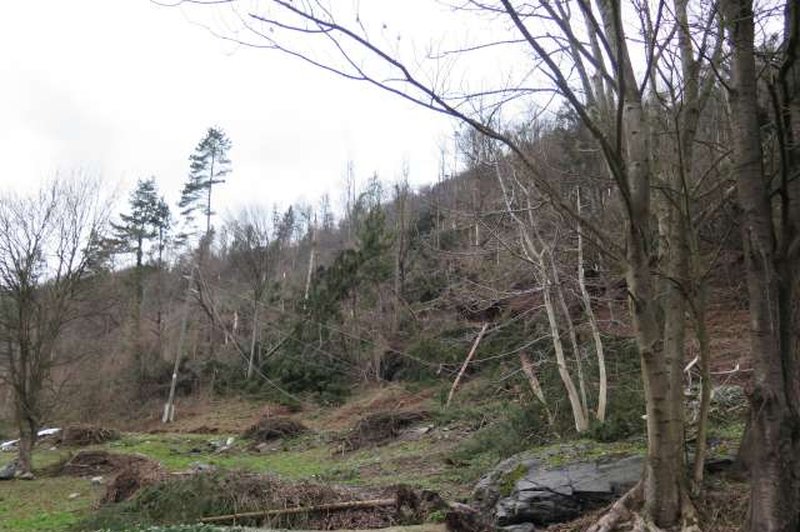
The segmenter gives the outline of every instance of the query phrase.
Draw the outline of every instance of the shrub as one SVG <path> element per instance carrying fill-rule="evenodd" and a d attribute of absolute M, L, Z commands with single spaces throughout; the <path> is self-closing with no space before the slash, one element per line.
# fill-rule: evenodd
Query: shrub
<path fill-rule="evenodd" d="M 458 446 L 451 458 L 457 462 L 469 462 L 481 455 L 490 455 L 496 460 L 509 457 L 534 445 L 544 443 L 551 437 L 551 431 L 547 423 L 546 417 L 540 405 L 532 402 L 524 405 L 516 404 L 508 404 L 504 405 L 505 416 L 481 428 Z"/>

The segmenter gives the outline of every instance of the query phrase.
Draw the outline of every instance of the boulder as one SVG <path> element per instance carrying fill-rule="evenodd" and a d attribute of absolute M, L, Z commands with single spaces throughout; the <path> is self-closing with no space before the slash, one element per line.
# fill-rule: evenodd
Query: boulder
<path fill-rule="evenodd" d="M 476 505 L 485 513 L 492 516 L 498 527 L 509 527 L 522 524 L 546 525 L 568 521 L 576 518 L 588 511 L 611 502 L 633 486 L 640 479 L 644 465 L 644 458 L 640 456 L 631 456 L 584 461 L 561 466 L 548 466 L 544 460 L 519 455 L 503 462 L 479 482 L 473 494 Z"/>
<path fill-rule="evenodd" d="M 17 461 L 13 461 L 0 468 L 0 480 L 9 480 L 14 479 L 17 471 Z"/>

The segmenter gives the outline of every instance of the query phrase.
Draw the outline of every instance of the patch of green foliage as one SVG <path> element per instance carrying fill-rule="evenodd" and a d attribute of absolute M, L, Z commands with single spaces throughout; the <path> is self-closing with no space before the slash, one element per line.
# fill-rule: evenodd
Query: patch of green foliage
<path fill-rule="evenodd" d="M 63 461 L 69 457 L 70 453 L 66 450 L 56 448 L 51 450 L 50 448 L 42 446 L 35 446 L 32 457 L 34 469 L 34 473 L 38 473 L 50 467 Z M 0 454 L 0 468 L 18 457 L 16 452 L 4 452 Z"/>
<path fill-rule="evenodd" d="M 601 460 L 609 457 L 639 455 L 646 453 L 646 441 L 642 439 L 637 439 L 607 443 L 598 442 L 594 440 L 584 438 L 545 446 L 532 450 L 531 457 L 541 459 L 548 467 L 559 467 L 581 461 Z"/>
<path fill-rule="evenodd" d="M 455 341 L 448 341 L 437 336 L 419 336 L 405 351 L 411 356 L 405 357 L 398 356 L 396 360 L 391 360 L 384 362 L 391 364 L 390 375 L 385 375 L 392 380 L 401 380 L 413 382 L 430 382 L 438 379 L 435 371 L 437 364 L 455 364 L 463 357 L 465 347 L 463 343 Z"/>
<path fill-rule="evenodd" d="M 223 492 L 224 484 L 222 477 L 218 475 L 196 475 L 186 479 L 171 480 L 143 488 L 134 498 L 128 501 L 102 507 L 95 513 L 87 517 L 80 525 L 80 530 L 127 530 L 133 525 L 140 527 L 158 524 L 196 523 L 204 516 L 230 513 L 236 510 L 234 496 Z"/>
<path fill-rule="evenodd" d="M 303 479 L 324 474 L 334 467 L 329 457 L 329 453 L 325 447 L 313 446 L 303 446 L 291 452 L 282 451 L 260 454 L 245 450 L 246 442 L 240 440 L 235 443 L 232 451 L 225 453 L 217 453 L 215 448 L 209 445 L 209 439 L 225 440 L 228 435 L 216 435 L 212 437 L 192 434 L 127 434 L 120 441 L 108 443 L 110 450 L 127 453 L 140 453 L 158 461 L 169 470 L 178 471 L 187 469 L 194 463 L 199 462 L 225 469 L 241 469 L 256 472 L 272 472 L 288 478 Z"/>
<path fill-rule="evenodd" d="M 488 423 L 461 443 L 450 458 L 458 463 L 469 463 L 484 455 L 492 457 L 496 461 L 506 458 L 536 445 L 548 441 L 551 435 L 544 412 L 538 403 L 531 402 L 527 404 L 505 404 L 502 409 L 505 414 Z"/>
<path fill-rule="evenodd" d="M 322 405 L 338 405 L 343 403 L 350 393 L 348 368 L 341 358 L 337 358 L 316 354 L 304 353 L 307 344 L 290 341 L 290 349 L 271 358 L 265 365 L 263 370 L 267 375 L 276 376 L 282 387 L 294 394 L 311 394 L 316 402 Z"/>
<path fill-rule="evenodd" d="M 443 511 L 439 510 L 435 510 L 427 514 L 426 521 L 430 523 L 443 523 L 445 520 L 445 515 Z"/>
<path fill-rule="evenodd" d="M 744 420 L 737 420 L 724 423 L 715 423 L 712 419 L 709 424 L 708 434 L 709 438 L 717 438 L 729 442 L 740 442 L 744 434 L 746 424 Z"/>
<path fill-rule="evenodd" d="M 595 420 L 586 436 L 601 442 L 612 442 L 622 440 L 645 433 L 644 407 L 645 403 L 639 356 L 635 344 L 631 339 L 607 336 L 603 338 L 609 387 L 608 392 L 607 415 L 604 422 L 600 423 Z M 587 370 L 587 381 L 592 384 L 587 392 L 595 399 L 597 394 L 596 384 L 598 380 L 596 364 L 589 364 Z M 591 404 L 589 409 L 596 408 L 596 404 Z"/>
<path fill-rule="evenodd" d="M 250 379 L 246 379 L 246 374 L 242 370 L 241 361 L 237 360 L 228 361 L 218 360 L 209 360 L 205 366 L 207 374 L 214 373 L 215 377 L 213 381 L 215 394 L 222 396 L 239 397 L 245 397 L 250 400 L 272 403 L 288 407 L 291 412 L 298 412 L 302 407 L 302 403 L 296 397 L 290 396 L 277 388 L 273 382 L 269 382 L 257 375 Z M 269 370 L 266 364 L 259 369 L 264 373 Z"/>
<path fill-rule="evenodd" d="M 499 485 L 499 493 L 504 497 L 510 496 L 519 480 L 526 474 L 528 470 L 526 466 L 520 463 L 517 467 L 505 474 L 501 479 Z"/>
<path fill-rule="evenodd" d="M 642 430 L 641 413 L 638 421 L 635 417 L 639 411 L 639 409 L 632 413 L 630 412 L 612 412 L 602 424 L 595 420 L 588 431 L 587 436 L 599 442 L 612 442 L 621 440 L 634 434 L 638 433 Z"/>
<path fill-rule="evenodd" d="M 297 316 L 289 319 L 285 325 L 291 332 L 287 341 L 275 354 L 267 358 L 260 369 L 292 394 L 311 394 L 319 404 L 330 405 L 342 404 L 349 394 L 358 364 L 365 352 L 374 348 L 371 342 L 358 339 L 356 334 L 341 333 L 347 319 L 342 316 L 344 308 L 356 314 L 362 308 L 372 309 L 377 303 L 381 283 L 388 279 L 392 270 L 389 251 L 392 245 L 392 238 L 386 226 L 385 215 L 377 206 L 367 207 L 366 199 L 360 198 L 357 207 L 358 228 L 355 248 L 340 250 L 329 265 L 319 267 L 314 276 L 306 299 L 304 294 L 298 294 L 293 302 Z"/>

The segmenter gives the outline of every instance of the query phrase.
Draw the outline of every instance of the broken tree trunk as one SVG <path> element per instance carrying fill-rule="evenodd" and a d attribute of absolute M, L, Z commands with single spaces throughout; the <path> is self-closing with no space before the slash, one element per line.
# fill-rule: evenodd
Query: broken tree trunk
<path fill-rule="evenodd" d="M 258 298 L 254 297 L 253 304 L 253 321 L 251 335 L 250 350 L 246 378 L 247 381 L 252 377 L 254 365 L 258 332 L 258 320 L 259 302 Z"/>
<path fill-rule="evenodd" d="M 312 224 L 309 230 L 310 236 L 310 248 L 308 265 L 304 293 L 304 301 L 307 301 L 309 297 L 316 252 L 316 236 L 315 232 L 316 216 L 315 219 L 314 224 Z"/>
<path fill-rule="evenodd" d="M 194 266 L 192 266 L 190 272 L 181 321 L 180 335 L 176 352 L 168 399 L 164 406 L 162 418 L 162 423 L 173 422 L 175 413 L 174 402 L 179 368 L 184 348 L 188 319 L 191 289 L 194 283 Z"/>
<path fill-rule="evenodd" d="M 472 359 L 482 338 L 488 327 L 488 323 L 484 323 L 481 330 L 477 336 L 453 384 L 449 393 L 445 407 L 449 406 L 462 378 L 465 371 Z"/>
<path fill-rule="evenodd" d="M 533 365 L 526 353 L 520 352 L 519 356 L 522 369 L 528 379 L 530 385 L 535 396 L 543 406 L 550 426 L 554 426 L 554 419 L 547 403 L 543 390 L 534 370 Z"/>

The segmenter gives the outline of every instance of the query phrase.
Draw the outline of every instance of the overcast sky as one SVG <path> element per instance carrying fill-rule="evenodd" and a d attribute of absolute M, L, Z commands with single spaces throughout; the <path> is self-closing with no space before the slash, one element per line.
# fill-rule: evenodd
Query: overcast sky
<path fill-rule="evenodd" d="M 389 182 L 399 176 L 404 160 L 409 161 L 411 181 L 418 184 L 436 179 L 440 145 L 445 144 L 455 125 L 449 120 L 370 87 L 337 78 L 275 52 L 240 48 L 217 39 L 191 21 L 185 9 L 159 7 L 148 0 L 35 0 L 4 2 L 0 26 L 0 154 L 3 160 L 2 189 L 29 189 L 55 173 L 79 171 L 101 175 L 110 184 L 119 184 L 123 200 L 137 178 L 155 175 L 163 192 L 174 203 L 188 171 L 188 156 L 210 125 L 224 127 L 232 141 L 233 171 L 216 196 L 219 213 L 254 203 L 286 205 L 297 200 L 315 202 L 322 193 L 329 190 L 335 203 L 348 159 L 354 161 L 357 177 L 364 181 L 373 171 Z"/>

